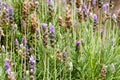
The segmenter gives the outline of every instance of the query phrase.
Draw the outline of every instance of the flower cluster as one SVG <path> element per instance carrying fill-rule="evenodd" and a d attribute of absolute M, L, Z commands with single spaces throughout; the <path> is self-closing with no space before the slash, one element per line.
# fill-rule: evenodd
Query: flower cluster
<path fill-rule="evenodd" d="M 11 69 L 10 61 L 11 60 L 7 59 L 5 61 L 4 67 L 5 65 L 5 69 L 8 79 L 9 80 L 15 80 L 14 75 L 14 74 Z"/>
<path fill-rule="evenodd" d="M 29 70 L 30 74 L 30 80 L 34 80 L 34 75 L 35 63 L 35 62 L 34 58 L 31 54 L 29 62 L 30 68 L 30 72 Z"/>

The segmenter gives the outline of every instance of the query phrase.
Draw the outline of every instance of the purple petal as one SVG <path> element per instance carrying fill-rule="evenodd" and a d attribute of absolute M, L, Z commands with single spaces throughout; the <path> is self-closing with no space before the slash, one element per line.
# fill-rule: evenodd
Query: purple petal
<path fill-rule="evenodd" d="M 96 0 L 92 0 L 92 3 L 95 7 L 96 4 Z"/>
<path fill-rule="evenodd" d="M 2 4 L 6 9 L 8 6 L 9 5 L 5 2 L 3 2 Z"/>
<path fill-rule="evenodd" d="M 34 58 L 31 54 L 30 58 L 30 62 L 29 60 L 30 64 L 32 64 L 32 66 L 35 62 Z"/>
<path fill-rule="evenodd" d="M 15 45 L 18 46 L 19 46 L 19 43 L 17 39 L 15 41 Z"/>
<path fill-rule="evenodd" d="M 47 24 L 46 23 L 42 23 L 42 25 L 41 25 L 43 29 L 46 29 L 47 28 Z"/>
<path fill-rule="evenodd" d="M 83 11 L 86 12 L 87 12 L 87 7 L 84 3 L 83 7 Z"/>
<path fill-rule="evenodd" d="M 9 9 L 9 15 L 12 15 L 13 13 L 13 8 L 11 6 Z"/>
<path fill-rule="evenodd" d="M 52 24 L 50 27 L 50 33 L 54 33 L 54 26 Z"/>
<path fill-rule="evenodd" d="M 65 50 L 63 53 L 63 56 L 66 56 L 67 54 L 67 52 Z"/>
<path fill-rule="evenodd" d="M 48 0 L 48 5 L 52 5 L 53 1 L 54 0 Z"/>
<path fill-rule="evenodd" d="M 7 71 L 10 67 L 9 61 L 7 59 L 5 62 L 5 70 Z"/>
<path fill-rule="evenodd" d="M 76 45 L 77 47 L 80 43 L 78 40 L 76 43 Z"/>
<path fill-rule="evenodd" d="M 25 35 L 22 39 L 23 46 L 24 46 L 28 43 L 27 42 Z"/>
<path fill-rule="evenodd" d="M 97 21 L 98 19 L 97 15 L 95 14 L 93 15 L 94 21 Z"/>
<path fill-rule="evenodd" d="M 107 4 L 104 4 L 103 7 L 103 11 L 106 12 L 107 10 Z"/>

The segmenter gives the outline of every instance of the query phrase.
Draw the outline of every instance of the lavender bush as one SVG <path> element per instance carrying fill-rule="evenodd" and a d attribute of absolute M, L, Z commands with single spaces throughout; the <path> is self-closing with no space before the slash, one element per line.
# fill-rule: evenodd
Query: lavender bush
<path fill-rule="evenodd" d="M 0 3 L 0 80 L 120 80 L 120 60 L 119 62 L 120 56 L 120 24 L 119 26 L 120 18 L 120 7 L 118 4 L 120 0 L 2 0 Z"/>

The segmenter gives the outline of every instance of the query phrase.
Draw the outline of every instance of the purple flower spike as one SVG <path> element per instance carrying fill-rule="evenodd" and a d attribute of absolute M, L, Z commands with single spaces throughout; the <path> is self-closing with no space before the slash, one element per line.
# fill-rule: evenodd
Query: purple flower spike
<path fill-rule="evenodd" d="M 97 21 L 98 19 L 98 18 L 96 14 L 94 14 L 93 17 L 94 21 Z"/>
<path fill-rule="evenodd" d="M 84 3 L 83 7 L 83 11 L 86 12 L 87 12 L 87 7 Z"/>
<path fill-rule="evenodd" d="M 5 62 L 5 66 L 4 64 L 6 72 L 8 72 L 8 71 L 10 68 L 9 60 L 6 60 Z"/>
<path fill-rule="evenodd" d="M 66 49 L 63 53 L 63 61 L 66 61 L 67 55 Z"/>
<path fill-rule="evenodd" d="M 8 4 L 5 2 L 3 2 L 2 5 L 7 9 L 8 8 Z"/>
<path fill-rule="evenodd" d="M 22 39 L 23 46 L 26 46 L 27 42 L 25 35 Z"/>
<path fill-rule="evenodd" d="M 15 41 L 15 45 L 18 46 L 19 46 L 19 43 L 17 39 Z"/>
<path fill-rule="evenodd" d="M 39 28 L 36 28 L 36 37 L 38 41 L 39 39 L 39 35 L 40 31 L 39 33 Z"/>
<path fill-rule="evenodd" d="M 39 35 L 39 28 L 36 28 L 36 35 Z"/>
<path fill-rule="evenodd" d="M 50 27 L 50 33 L 54 33 L 55 31 L 54 30 L 54 26 L 52 24 Z"/>
<path fill-rule="evenodd" d="M 74 21 L 74 27 L 78 26 L 77 25 L 77 21 Z"/>
<path fill-rule="evenodd" d="M 80 44 L 80 42 L 78 40 L 76 43 L 76 46 L 79 46 Z"/>
<path fill-rule="evenodd" d="M 92 3 L 95 7 L 96 4 L 96 0 L 92 0 Z"/>
<path fill-rule="evenodd" d="M 76 45 L 75 51 L 78 51 L 79 49 L 80 42 L 78 41 L 77 40 Z"/>
<path fill-rule="evenodd" d="M 30 74 L 30 80 L 34 80 L 34 74 L 35 62 L 34 58 L 31 54 L 29 62 L 30 64 L 30 72 L 29 70 Z"/>
<path fill-rule="evenodd" d="M 30 60 L 31 61 L 29 61 L 31 65 L 34 65 L 35 61 L 33 56 L 31 54 Z"/>
<path fill-rule="evenodd" d="M 42 25 L 41 25 L 43 29 L 46 29 L 47 28 L 47 24 L 46 23 L 42 23 Z"/>
<path fill-rule="evenodd" d="M 13 13 L 13 8 L 11 6 L 9 9 L 9 15 L 12 15 Z"/>
<path fill-rule="evenodd" d="M 54 0 L 48 0 L 48 5 L 52 5 L 53 1 Z"/>
<path fill-rule="evenodd" d="M 63 53 L 64 58 L 67 54 L 67 52 L 65 50 Z"/>
<path fill-rule="evenodd" d="M 107 4 L 104 4 L 103 7 L 103 11 L 106 12 L 107 10 Z"/>

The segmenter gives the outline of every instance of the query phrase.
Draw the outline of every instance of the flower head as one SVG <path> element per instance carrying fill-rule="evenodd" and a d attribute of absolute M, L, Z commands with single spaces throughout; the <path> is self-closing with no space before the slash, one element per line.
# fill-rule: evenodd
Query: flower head
<path fill-rule="evenodd" d="M 94 21 L 97 21 L 98 19 L 98 18 L 96 14 L 94 14 L 93 17 Z"/>
<path fill-rule="evenodd" d="M 19 46 L 19 43 L 17 39 L 15 41 L 15 45 L 18 46 Z"/>
<path fill-rule="evenodd" d="M 41 27 L 42 25 L 42 29 L 46 29 L 47 28 L 47 24 L 46 23 L 42 23 Z"/>
<path fill-rule="evenodd" d="M 4 64 L 5 68 L 5 69 L 7 73 L 10 68 L 9 60 L 7 59 L 6 58 L 5 65 Z"/>
<path fill-rule="evenodd" d="M 52 24 L 50 27 L 50 33 L 54 33 L 55 32 L 54 27 Z"/>
<path fill-rule="evenodd" d="M 82 9 L 83 9 L 84 12 L 87 13 L 87 8 L 86 4 L 84 4 Z"/>
<path fill-rule="evenodd" d="M 33 56 L 31 54 L 30 59 L 29 61 L 31 65 L 34 65 L 35 61 Z"/>
<path fill-rule="evenodd" d="M 63 53 L 64 58 L 67 54 L 67 52 L 65 50 Z"/>
<path fill-rule="evenodd" d="M 5 2 L 3 2 L 2 5 L 7 9 L 8 8 L 8 4 Z"/>
<path fill-rule="evenodd" d="M 76 45 L 77 47 L 80 43 L 78 40 L 76 43 Z"/>
<path fill-rule="evenodd" d="M 92 5 L 96 6 L 94 5 L 96 5 L 96 0 L 92 0 Z"/>
<path fill-rule="evenodd" d="M 9 15 L 12 15 L 13 13 L 13 8 L 11 6 L 9 9 Z"/>
<path fill-rule="evenodd" d="M 22 39 L 22 42 L 23 46 L 26 46 L 27 42 L 25 35 Z"/>
<path fill-rule="evenodd" d="M 53 5 L 53 0 L 48 0 L 48 5 Z"/>
<path fill-rule="evenodd" d="M 103 7 L 103 11 L 106 12 L 107 12 L 107 4 L 104 4 Z"/>
<path fill-rule="evenodd" d="M 39 28 L 36 28 L 36 35 L 39 35 Z"/>

